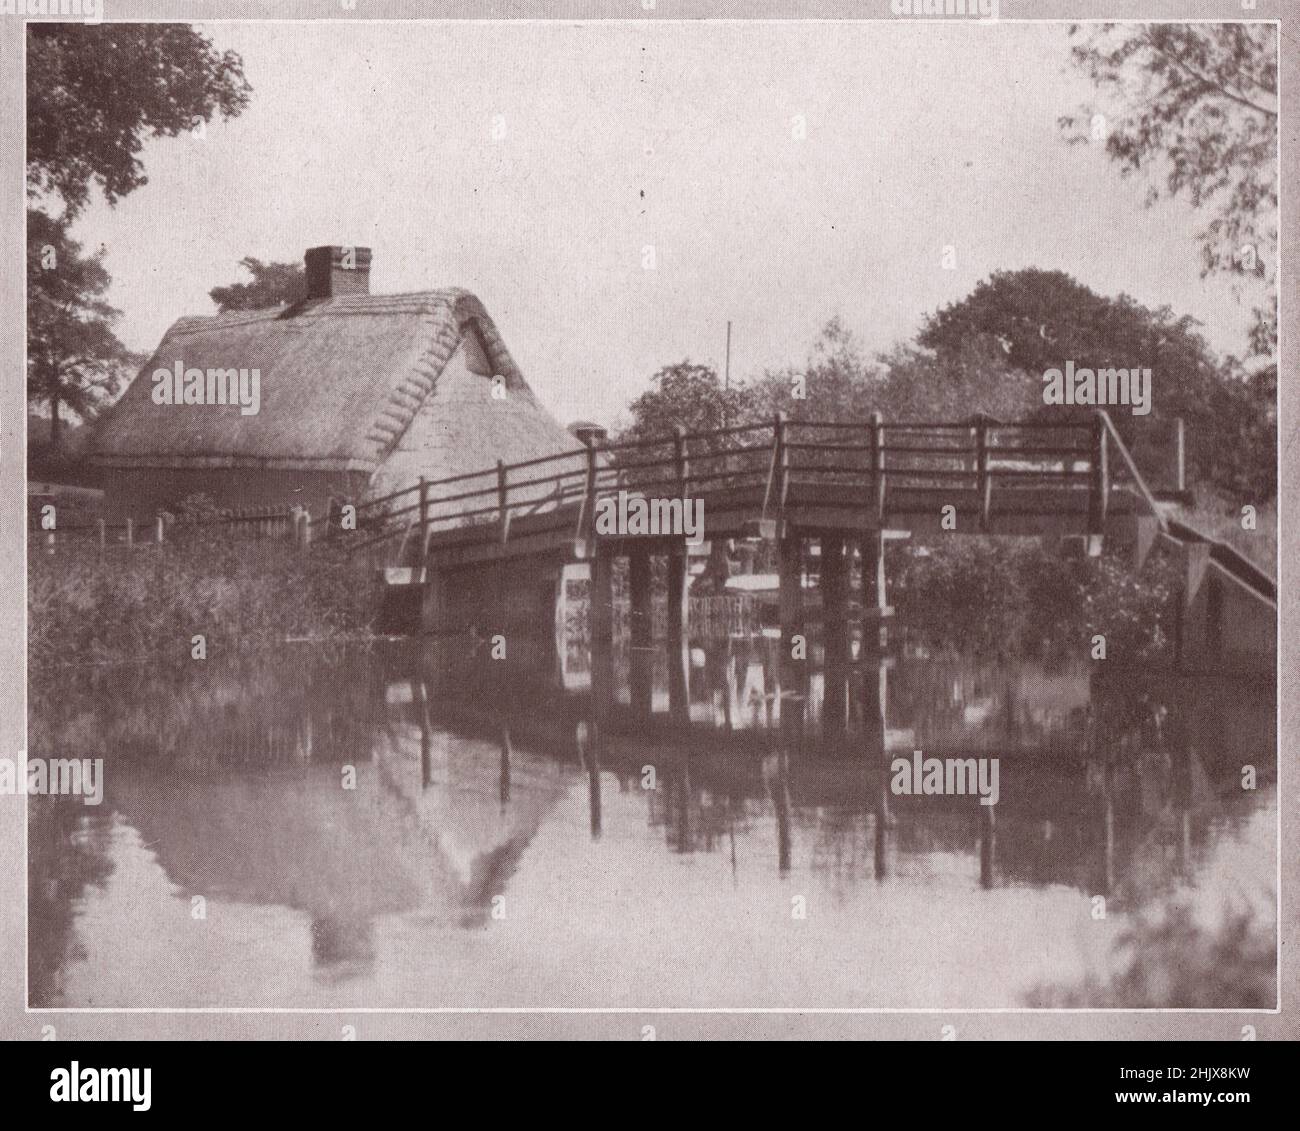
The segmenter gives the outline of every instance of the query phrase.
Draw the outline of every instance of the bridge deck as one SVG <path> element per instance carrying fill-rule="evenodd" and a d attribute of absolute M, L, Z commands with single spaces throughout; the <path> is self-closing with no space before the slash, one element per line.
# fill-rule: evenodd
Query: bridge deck
<path fill-rule="evenodd" d="M 1138 511 L 1157 513 L 1108 417 L 1102 413 L 1066 423 L 1000 423 L 979 418 L 964 423 L 885 424 L 878 415 L 866 423 L 774 421 L 623 444 L 593 446 L 417 485 L 359 505 L 363 547 L 383 553 L 385 565 L 439 569 L 531 555 L 589 558 L 598 546 L 655 538 L 626 530 L 611 533 L 596 517 L 624 500 L 699 500 L 703 505 L 703 537 L 781 536 L 812 531 L 855 533 L 887 528 L 1003 535 L 1103 535 L 1111 519 Z M 1110 452 L 1133 471 L 1137 489 L 1123 489 L 1110 480 Z"/>

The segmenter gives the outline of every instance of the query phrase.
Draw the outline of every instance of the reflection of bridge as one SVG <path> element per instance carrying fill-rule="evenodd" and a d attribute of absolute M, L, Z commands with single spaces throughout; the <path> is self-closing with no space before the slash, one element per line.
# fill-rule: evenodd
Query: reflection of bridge
<path fill-rule="evenodd" d="M 685 643 L 687 627 L 687 558 L 684 534 L 608 532 L 595 517 L 621 494 L 664 508 L 676 500 L 702 500 L 706 538 L 774 539 L 779 544 L 780 620 L 788 657 L 804 632 L 803 581 L 808 542 L 817 541 L 829 726 L 844 716 L 851 619 L 861 621 L 869 648 L 887 616 L 883 543 L 896 532 L 1013 535 L 1079 539 L 1092 555 L 1106 543 L 1126 550 L 1137 567 L 1158 539 L 1182 559 L 1187 580 L 1183 603 L 1190 606 L 1207 576 L 1213 575 L 1214 591 L 1203 598 L 1199 623 L 1184 617 L 1191 639 L 1222 650 L 1225 624 L 1236 623 L 1240 609 L 1270 630 L 1277 610 L 1271 582 L 1233 552 L 1166 518 L 1104 410 L 1084 420 L 1006 424 L 979 417 L 963 423 L 885 423 L 878 413 L 868 422 L 790 422 L 780 413 L 773 421 L 619 444 L 598 445 L 431 482 L 368 501 L 357 508 L 363 548 L 383 567 L 388 625 L 439 632 L 471 628 L 491 634 L 555 623 L 566 564 L 589 564 L 593 686 L 598 701 L 608 695 L 615 559 L 627 557 L 631 648 L 644 651 L 650 642 L 652 558 L 666 558 L 669 640 Z M 674 670 L 669 692 L 677 710 L 684 702 L 684 671 Z M 648 678 L 633 673 L 633 703 L 648 697 Z M 857 568 L 861 603 L 851 602 Z"/>
<path fill-rule="evenodd" d="M 564 696 L 539 673 L 529 680 L 518 657 L 508 665 L 466 661 L 452 642 L 432 642 L 392 658 L 387 712 L 421 726 L 421 765 L 444 731 L 499 747 L 499 794 L 506 806 L 515 769 L 531 752 L 565 761 L 585 775 L 591 837 L 602 837 L 605 809 L 626 794 L 645 795 L 649 817 L 675 852 L 713 851 L 731 822 L 773 818 L 777 867 L 790 870 L 796 832 L 819 826 L 859 864 L 868 863 L 880 879 L 892 869 L 888 859 L 939 851 L 975 855 L 982 887 L 1017 879 L 1075 885 L 1093 894 L 1117 892 L 1130 862 L 1141 853 L 1175 851 L 1179 869 L 1192 866 L 1191 845 L 1220 798 L 1240 796 L 1238 769 L 1244 758 L 1265 767 L 1275 746 L 1271 689 L 1254 681 L 1219 677 L 1108 681 L 1087 665 L 1050 678 L 1035 664 L 972 670 L 966 663 L 874 656 L 858 665 L 855 696 L 859 712 L 849 759 L 826 758 L 827 748 L 803 723 L 816 714 L 820 691 L 772 707 L 780 661 L 772 639 L 736 638 L 705 643 L 709 658 L 691 674 L 694 705 L 731 698 L 730 711 L 677 728 L 661 717 L 645 723 L 627 706 L 612 710 L 607 726 L 597 723 L 584 696 Z M 926 753 L 970 757 L 982 752 L 1002 759 L 1006 787 L 996 807 L 979 806 L 971 797 L 897 798 L 888 787 L 891 759 L 914 748 L 912 737 L 923 735 Z M 987 745 L 977 728 L 944 720 L 951 708 L 930 686 L 951 685 L 954 675 L 971 688 L 982 685 L 997 702 Z M 1080 708 L 1027 729 L 1012 705 L 1036 689 L 1060 708 L 1064 682 Z M 768 702 L 742 710 L 741 668 L 758 678 Z M 903 686 L 902 701 L 886 706 L 886 671 Z M 642 783 L 646 766 L 654 766 L 659 784 L 648 792 Z"/>

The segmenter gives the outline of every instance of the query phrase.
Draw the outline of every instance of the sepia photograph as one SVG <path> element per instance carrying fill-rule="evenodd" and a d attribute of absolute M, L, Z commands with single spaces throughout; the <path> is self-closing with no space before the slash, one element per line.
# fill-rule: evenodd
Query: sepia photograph
<path fill-rule="evenodd" d="M 678 1019 L 729 1040 L 790 1035 L 964 1039 L 987 1013 L 986 1036 L 1248 1040 L 1296 1035 L 1283 1003 L 1283 790 L 1295 788 L 1279 761 L 1279 436 L 1282 55 L 1297 51 L 1273 4 L 1223 3 L 1116 20 L 998 0 L 881 0 L 842 20 L 761 4 L 752 18 L 646 0 L 539 18 L 395 18 L 366 0 L 319 3 L 308 12 L 20 0 L 3 8 L 13 133 L 12 326 L 27 381 L 2 429 L 10 486 L 14 725 L 0 780 L 17 885 L 5 911 L 18 1040 L 200 1035 L 192 1013 L 252 1036 L 339 1039 L 425 1017 L 444 1035 L 665 1038 Z M 108 1098 L 75 1062 L 55 1072 L 49 1100 Z"/>

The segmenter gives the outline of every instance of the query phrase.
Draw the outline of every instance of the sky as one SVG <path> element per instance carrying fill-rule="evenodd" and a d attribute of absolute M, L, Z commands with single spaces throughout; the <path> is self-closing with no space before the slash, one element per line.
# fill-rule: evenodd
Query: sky
<path fill-rule="evenodd" d="M 90 248 L 104 247 L 123 341 L 148 354 L 178 316 L 212 313 L 211 287 L 243 280 L 240 258 L 299 262 L 305 248 L 326 243 L 372 247 L 372 293 L 464 286 L 481 298 L 534 391 L 561 420 L 617 421 L 659 367 L 687 358 L 723 368 L 727 320 L 732 322 L 731 377 L 741 380 L 806 359 L 822 326 L 837 314 L 871 353 L 913 337 L 925 315 L 962 298 L 995 269 L 1060 268 L 1095 290 L 1194 315 L 1217 351 L 1245 355 L 1249 311 L 1220 279 L 1202 280 L 1195 234 L 1209 218 L 1176 200 L 1144 208 L 1145 181 L 1122 178 L 1097 145 L 1066 146 L 1056 120 L 1094 97 L 1090 84 L 1069 65 L 1066 24 L 781 23 L 237 23 L 200 25 L 218 48 L 238 50 L 254 94 L 242 116 L 193 136 L 147 141 L 141 156 L 150 182 L 109 208 L 97 196 L 73 231 Z M 955 249 L 955 268 L 943 267 L 945 245 Z"/>

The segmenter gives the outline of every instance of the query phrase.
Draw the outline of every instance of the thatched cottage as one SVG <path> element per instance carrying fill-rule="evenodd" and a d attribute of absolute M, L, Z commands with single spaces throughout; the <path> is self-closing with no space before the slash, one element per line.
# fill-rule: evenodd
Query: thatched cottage
<path fill-rule="evenodd" d="M 179 319 L 169 330 L 141 373 L 97 426 L 87 457 L 101 470 L 106 512 L 113 518 L 150 516 L 200 492 L 225 509 L 300 504 L 319 516 L 335 501 L 356 500 L 437 478 L 575 449 L 575 438 L 540 404 L 512 359 L 490 317 L 475 296 L 459 288 L 383 296 L 369 294 L 370 250 L 365 248 L 319 247 L 306 252 L 307 297 L 290 307 Z"/>

